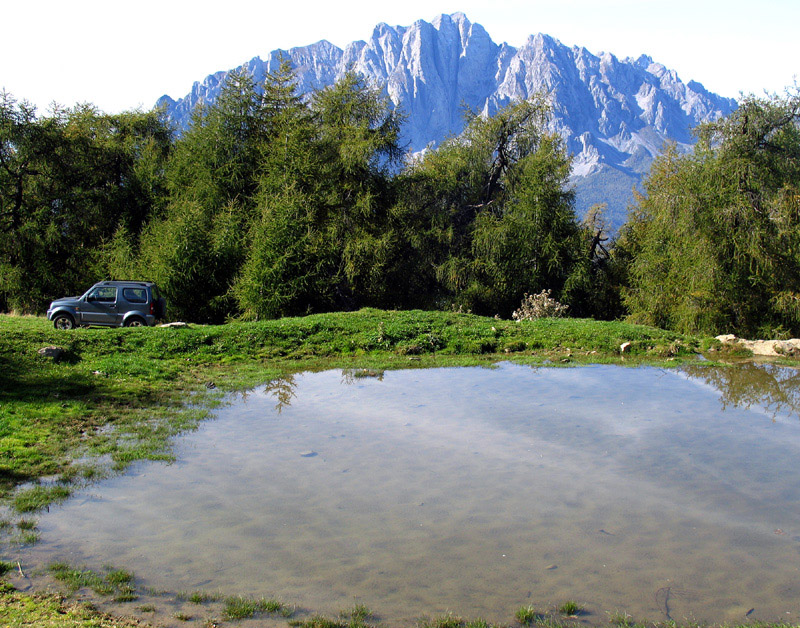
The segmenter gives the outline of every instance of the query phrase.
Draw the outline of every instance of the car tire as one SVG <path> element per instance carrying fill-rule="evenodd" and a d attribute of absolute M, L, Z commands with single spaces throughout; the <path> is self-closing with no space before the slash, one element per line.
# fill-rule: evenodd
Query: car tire
<path fill-rule="evenodd" d="M 76 326 L 75 321 L 72 316 L 66 313 L 58 313 L 53 319 L 54 328 L 58 330 L 73 330 Z"/>
<path fill-rule="evenodd" d="M 127 319 L 124 323 L 124 327 L 137 327 L 146 326 L 146 321 L 139 317 L 135 316 Z"/>

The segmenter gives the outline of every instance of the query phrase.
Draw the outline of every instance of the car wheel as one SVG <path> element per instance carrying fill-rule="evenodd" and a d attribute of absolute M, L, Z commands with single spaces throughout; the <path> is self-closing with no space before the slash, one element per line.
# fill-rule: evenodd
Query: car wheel
<path fill-rule="evenodd" d="M 128 319 L 124 322 L 125 327 L 138 327 L 143 326 L 146 324 L 144 320 L 138 317 L 132 317 Z"/>
<path fill-rule="evenodd" d="M 75 322 L 71 315 L 65 313 L 61 313 L 54 317 L 53 322 L 55 329 L 62 330 L 70 330 L 75 328 Z"/>

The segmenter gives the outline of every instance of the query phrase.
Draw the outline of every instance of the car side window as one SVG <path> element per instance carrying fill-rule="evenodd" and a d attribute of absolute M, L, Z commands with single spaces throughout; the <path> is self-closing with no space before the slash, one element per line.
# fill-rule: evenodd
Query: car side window
<path fill-rule="evenodd" d="M 89 295 L 89 299 L 94 301 L 108 303 L 115 303 L 117 290 L 115 287 L 99 287 Z"/>
<path fill-rule="evenodd" d="M 147 303 L 147 291 L 143 288 L 123 288 L 123 294 L 124 299 L 131 303 Z"/>

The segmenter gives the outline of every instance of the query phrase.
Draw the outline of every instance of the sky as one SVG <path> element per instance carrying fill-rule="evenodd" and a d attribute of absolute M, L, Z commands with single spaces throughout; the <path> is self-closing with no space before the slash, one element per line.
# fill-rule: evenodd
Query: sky
<path fill-rule="evenodd" d="M 40 115 L 45 115 L 53 102 L 66 106 L 89 102 L 108 114 L 138 108 L 149 110 L 160 96 L 182 97 L 191 90 L 192 84 L 217 71 L 234 68 L 256 56 L 264 58 L 274 49 L 308 45 L 324 38 L 341 48 L 353 40 L 368 39 L 377 23 L 407 26 L 420 19 L 430 22 L 438 14 L 462 11 L 471 22 L 482 24 L 494 41 L 520 47 L 531 33 L 545 32 L 569 46 L 583 46 L 593 53 L 609 52 L 621 59 L 646 54 L 676 72 L 683 81 L 696 80 L 711 91 L 737 99 L 741 94 L 781 93 L 800 79 L 800 0 L 399 0 L 388 4 L 369 0 L 269 0 L 27 0 L 4 4 L 0 52 L 0 88 L 37 106 Z"/>

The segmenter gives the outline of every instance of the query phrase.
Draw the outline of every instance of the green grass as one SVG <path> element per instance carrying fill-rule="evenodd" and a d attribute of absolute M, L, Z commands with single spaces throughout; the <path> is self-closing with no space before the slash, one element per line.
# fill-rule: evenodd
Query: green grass
<path fill-rule="evenodd" d="M 572 617 L 580 615 L 584 610 L 582 606 L 573 600 L 569 600 L 561 604 L 558 608 L 558 612 L 562 615 Z"/>
<path fill-rule="evenodd" d="M 181 592 L 176 595 L 177 598 L 181 600 L 185 600 L 198 605 L 204 604 L 210 602 L 223 600 L 223 595 L 207 593 L 205 592 L 195 591 L 193 592 Z"/>
<path fill-rule="evenodd" d="M 13 544 L 24 545 L 32 545 L 38 542 L 40 537 L 39 533 L 36 531 L 23 531 L 16 536 L 11 539 Z"/>
<path fill-rule="evenodd" d="M 57 503 L 66 499 L 71 495 L 72 490 L 69 486 L 59 485 L 46 486 L 42 485 L 37 485 L 18 491 L 14 495 L 12 504 L 16 511 L 22 513 L 39 511 L 53 503 Z"/>
<path fill-rule="evenodd" d="M 225 597 L 223 613 L 224 618 L 231 620 L 239 620 L 249 618 L 261 613 L 276 613 L 286 617 L 291 615 L 292 611 L 278 600 L 262 598 L 256 599 L 240 596 Z"/>
<path fill-rule="evenodd" d="M 464 619 L 452 613 L 446 613 L 446 614 L 435 617 L 429 620 L 424 620 L 419 624 L 420 628 L 465 628 L 466 623 Z"/>
<path fill-rule="evenodd" d="M 355 604 L 352 609 L 346 610 L 340 612 L 338 618 L 331 618 L 318 614 L 314 614 L 304 620 L 291 620 L 287 623 L 294 628 L 369 628 L 367 620 L 373 617 L 373 615 L 369 608 L 362 604 Z"/>
<path fill-rule="evenodd" d="M 332 619 L 319 614 L 315 614 L 304 620 L 291 620 L 287 623 L 293 628 L 347 628 L 347 624 L 339 619 Z"/>
<path fill-rule="evenodd" d="M 49 594 L 27 594 L 16 591 L 11 587 L 0 582 L 0 625 L 10 628 L 37 627 L 46 628 L 131 628 L 142 627 L 140 622 L 117 617 L 112 617 L 98 612 L 86 604 L 64 601 L 61 596 Z"/>
<path fill-rule="evenodd" d="M 57 332 L 44 318 L 0 315 L 0 498 L 12 498 L 17 510 L 30 513 L 69 496 L 72 487 L 106 475 L 101 461 L 109 461 L 110 471 L 121 471 L 136 459 L 171 460 L 170 439 L 179 432 L 194 428 L 225 391 L 250 387 L 297 371 L 330 368 L 349 369 L 353 377 L 381 377 L 385 369 L 484 364 L 508 358 L 527 363 L 643 362 L 691 359 L 701 340 L 644 326 L 579 319 L 544 319 L 519 323 L 450 312 L 364 310 L 356 312 L 324 314 L 279 320 L 181 328 L 83 329 Z M 37 354 L 38 349 L 50 344 L 65 348 L 65 357 L 56 363 Z M 630 341 L 631 350 L 620 356 L 619 346 Z M 44 478 L 58 478 L 59 483 L 35 484 Z M 198 403 L 190 410 L 185 403 L 190 397 Z M 34 486 L 15 493 L 26 482 Z"/>
<path fill-rule="evenodd" d="M 529 626 L 542 616 L 532 605 L 527 605 L 519 608 L 515 613 L 515 619 L 521 624 L 525 626 Z"/>
<path fill-rule="evenodd" d="M 133 584 L 134 577 L 129 571 L 108 567 L 104 575 L 88 569 L 79 569 L 61 561 L 50 565 L 49 570 L 53 577 L 64 584 L 71 593 L 83 588 L 89 588 L 99 595 L 106 597 L 113 597 L 114 601 L 121 602 L 128 602 L 138 599 Z"/>
<path fill-rule="evenodd" d="M 622 628 L 632 625 L 632 617 L 627 613 L 623 611 L 615 611 L 609 615 L 609 623 L 615 626 Z"/>
<path fill-rule="evenodd" d="M 471 620 L 467 620 L 455 614 L 449 612 L 431 619 L 419 621 L 419 628 L 499 628 L 480 618 Z"/>

